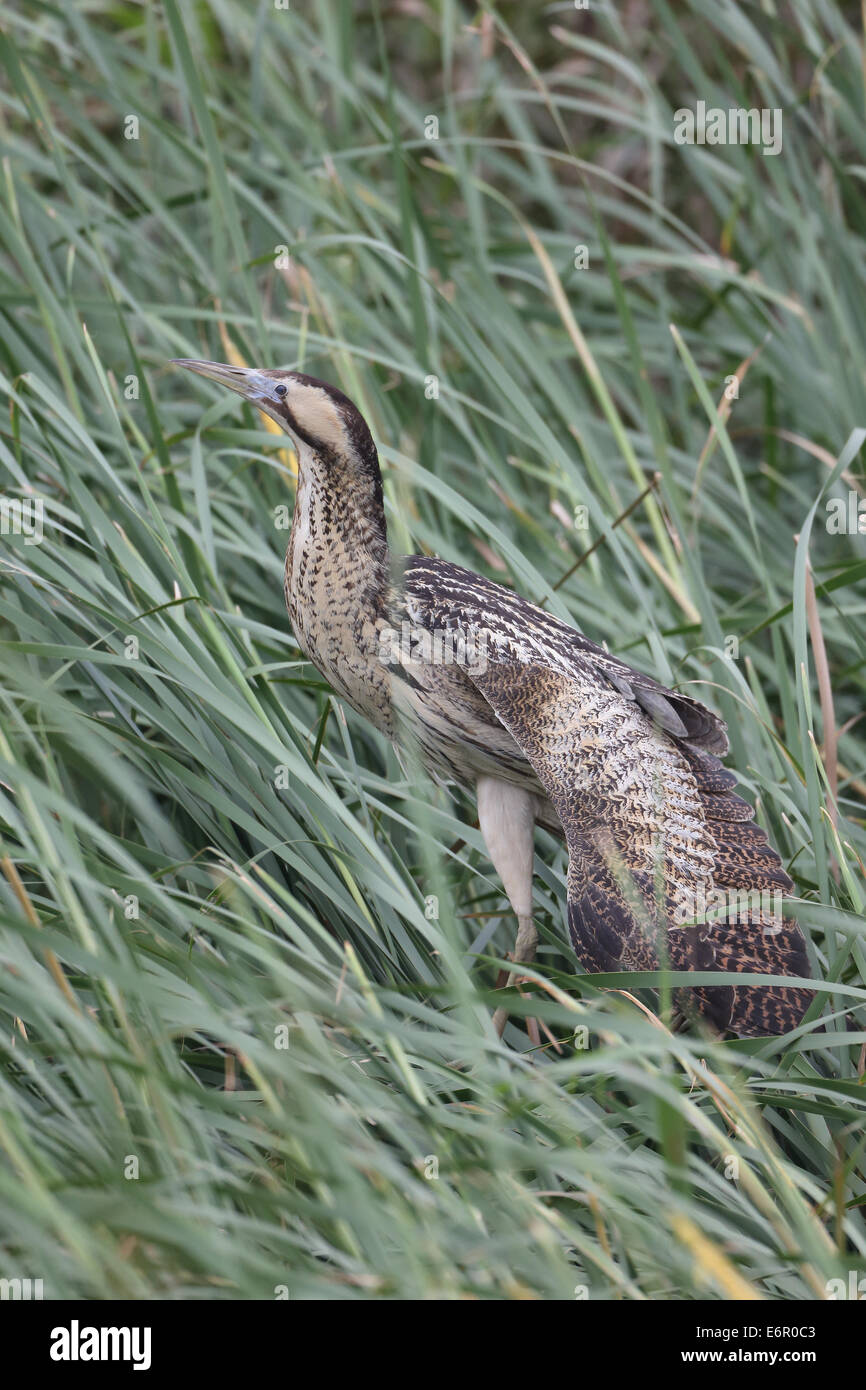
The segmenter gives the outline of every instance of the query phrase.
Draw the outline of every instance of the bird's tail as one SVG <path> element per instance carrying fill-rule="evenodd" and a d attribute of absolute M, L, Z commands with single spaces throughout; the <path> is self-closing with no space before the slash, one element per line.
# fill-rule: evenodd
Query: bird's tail
<path fill-rule="evenodd" d="M 749 901 L 740 907 L 729 908 L 719 920 L 668 932 L 669 967 L 678 970 L 721 970 L 731 974 L 809 977 L 811 971 L 803 937 L 795 920 L 780 914 L 778 909 Z M 677 1003 L 685 1014 L 702 1017 L 720 1031 L 731 1031 L 741 1036 L 780 1035 L 799 1025 L 815 993 L 802 985 L 738 985 L 733 978 L 729 986 L 700 986 L 680 992 Z"/>
<path fill-rule="evenodd" d="M 734 792 L 736 778 L 716 757 L 701 750 L 684 748 L 697 784 L 707 822 L 716 842 L 713 871 L 717 909 L 711 920 L 669 938 L 672 967 L 684 969 L 716 969 L 736 974 L 765 974 L 808 978 L 811 973 L 805 942 L 797 922 L 785 913 L 785 900 L 794 886 L 764 831 L 753 822 L 754 809 Z M 815 993 L 801 986 L 732 985 L 691 990 L 691 1010 L 707 1018 L 715 1026 L 747 1037 L 784 1033 L 799 1024 Z"/>

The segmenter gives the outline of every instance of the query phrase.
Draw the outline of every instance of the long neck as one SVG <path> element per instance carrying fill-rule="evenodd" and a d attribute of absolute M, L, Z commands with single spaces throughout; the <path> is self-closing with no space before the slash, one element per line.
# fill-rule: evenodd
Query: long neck
<path fill-rule="evenodd" d="M 385 697 L 378 658 L 376 623 L 384 618 L 390 581 L 390 564 L 379 467 L 375 451 L 345 457 L 316 449 L 302 441 L 299 446 L 298 488 L 286 562 L 285 587 L 289 614 L 301 649 L 341 694 L 383 726 Z"/>

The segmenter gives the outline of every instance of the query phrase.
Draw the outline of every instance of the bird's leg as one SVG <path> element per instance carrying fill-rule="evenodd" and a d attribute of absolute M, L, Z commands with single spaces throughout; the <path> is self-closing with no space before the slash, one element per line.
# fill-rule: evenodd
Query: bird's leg
<path fill-rule="evenodd" d="M 480 776 L 477 782 L 477 804 L 480 829 L 493 865 L 501 879 L 512 908 L 518 918 L 518 929 L 513 958 L 516 964 L 532 962 L 537 944 L 537 934 L 532 917 L 532 886 L 536 800 L 532 793 L 491 776 Z M 494 1025 L 501 1036 L 508 1016 L 507 1008 L 502 1007 L 494 1014 Z M 512 973 L 507 983 L 511 984 L 515 977 Z"/>

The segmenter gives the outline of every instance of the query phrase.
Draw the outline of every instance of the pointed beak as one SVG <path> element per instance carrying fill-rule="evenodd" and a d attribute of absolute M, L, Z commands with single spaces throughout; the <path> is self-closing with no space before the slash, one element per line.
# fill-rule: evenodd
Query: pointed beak
<path fill-rule="evenodd" d="M 279 399 L 275 393 L 276 382 L 265 372 L 258 369 L 242 367 L 216 362 L 191 359 L 172 359 L 171 364 L 191 371 L 235 392 L 252 402 L 275 401 Z"/>

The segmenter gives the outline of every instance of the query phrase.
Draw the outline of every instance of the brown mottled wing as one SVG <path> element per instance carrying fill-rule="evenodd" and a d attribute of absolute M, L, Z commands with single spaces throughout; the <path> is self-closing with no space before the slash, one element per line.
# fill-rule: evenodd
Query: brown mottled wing
<path fill-rule="evenodd" d="M 575 949 L 592 971 L 654 969 L 665 956 L 671 969 L 809 976 L 808 958 L 797 923 L 785 917 L 778 901 L 793 885 L 762 831 L 752 824 L 752 809 L 732 791 L 736 779 L 706 746 L 720 746 L 725 727 L 698 704 L 688 703 L 705 717 L 708 736 L 679 739 L 661 729 L 642 703 L 593 673 L 517 658 L 500 642 L 487 662 L 466 672 L 525 753 L 557 810 L 569 846 L 568 913 Z M 796 986 L 741 986 L 731 984 L 684 991 L 683 1006 L 707 1018 L 717 1029 L 745 1035 L 781 1034 L 800 1023 L 812 993 Z M 682 698 L 657 686 L 660 711 L 683 709 Z M 726 908 L 718 920 L 706 921 L 723 897 Z"/>
<path fill-rule="evenodd" d="M 465 633 L 482 632 L 496 649 L 502 642 L 524 661 L 537 659 L 541 664 L 579 675 L 583 672 L 638 705 L 662 729 L 676 739 L 684 739 L 710 753 L 723 755 L 729 750 L 725 724 L 698 701 L 667 688 L 604 650 L 566 623 L 499 584 L 437 557 L 411 556 L 403 558 L 403 573 L 395 591 L 398 597 L 392 617 L 396 623 L 403 617 L 435 633 L 455 629 Z"/>

